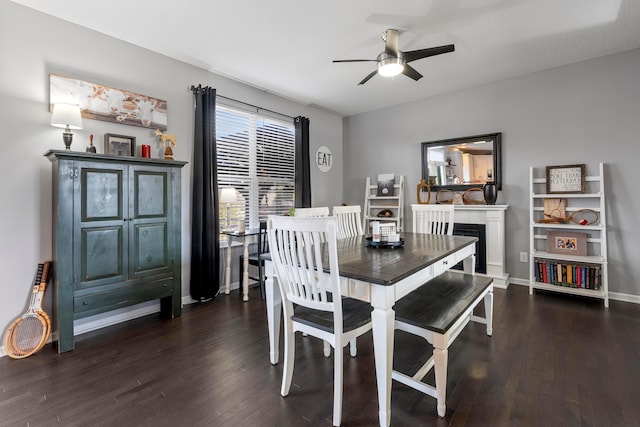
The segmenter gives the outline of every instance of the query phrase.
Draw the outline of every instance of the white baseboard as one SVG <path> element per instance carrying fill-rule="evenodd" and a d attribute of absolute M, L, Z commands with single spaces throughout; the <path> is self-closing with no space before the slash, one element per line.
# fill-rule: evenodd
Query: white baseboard
<path fill-rule="evenodd" d="M 636 295 L 629 294 L 623 293 L 613 292 L 609 291 L 609 299 L 624 302 L 628 302 L 638 304 L 640 304 L 640 296 Z M 529 286 L 529 279 L 524 279 L 511 277 L 509 281 L 513 284 L 525 286 Z"/>

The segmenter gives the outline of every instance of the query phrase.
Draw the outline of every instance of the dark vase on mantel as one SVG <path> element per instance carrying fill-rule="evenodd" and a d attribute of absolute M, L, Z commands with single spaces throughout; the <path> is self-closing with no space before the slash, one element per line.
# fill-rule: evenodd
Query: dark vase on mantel
<path fill-rule="evenodd" d="M 484 183 L 483 189 L 485 202 L 488 205 L 495 205 L 497 198 L 497 188 L 495 182 L 491 181 Z"/>

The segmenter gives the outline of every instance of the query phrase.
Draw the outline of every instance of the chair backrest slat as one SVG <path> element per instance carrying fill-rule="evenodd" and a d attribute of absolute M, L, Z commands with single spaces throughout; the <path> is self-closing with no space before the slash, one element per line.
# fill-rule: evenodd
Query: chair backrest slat
<path fill-rule="evenodd" d="M 267 230 L 267 221 L 260 221 L 259 226 L 259 231 L 255 254 L 262 255 L 260 254 L 265 254 L 269 252 L 268 241 L 266 232 Z"/>
<path fill-rule="evenodd" d="M 454 206 L 446 204 L 412 204 L 413 221 L 413 232 L 427 234 L 444 234 L 453 235 L 454 213 Z"/>
<path fill-rule="evenodd" d="M 337 225 L 337 238 L 340 239 L 351 237 L 359 236 L 363 235 L 363 230 L 361 216 L 361 209 L 360 205 L 350 205 L 348 206 L 334 206 L 332 212 L 334 217 L 336 217 Z"/>

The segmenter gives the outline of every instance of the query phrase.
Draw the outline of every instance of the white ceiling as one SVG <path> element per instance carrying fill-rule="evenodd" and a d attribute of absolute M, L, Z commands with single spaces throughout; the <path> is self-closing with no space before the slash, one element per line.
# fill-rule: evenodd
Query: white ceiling
<path fill-rule="evenodd" d="M 95 1 L 79 0 L 11 0 L 18 3 L 284 97 L 347 116 L 605 55 L 640 48 L 640 0 L 223 0 L 184 0 L 180 1 L 124 0 Z M 423 59 L 410 63 L 424 77 L 416 82 L 403 75 L 391 78 L 376 75 L 364 85 L 356 84 L 376 68 L 373 62 L 333 64 L 332 59 L 374 59 L 385 47 L 379 35 L 388 27 L 400 30 L 399 49 L 406 51 L 455 43 L 455 52 Z"/>

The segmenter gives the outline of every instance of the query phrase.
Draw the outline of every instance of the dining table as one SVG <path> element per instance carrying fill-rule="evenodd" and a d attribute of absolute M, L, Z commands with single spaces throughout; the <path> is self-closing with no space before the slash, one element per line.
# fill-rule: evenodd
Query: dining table
<path fill-rule="evenodd" d="M 344 279 L 341 291 L 343 295 L 367 301 L 372 305 L 372 328 L 379 409 L 379 426 L 389 426 L 391 419 L 391 394 L 395 322 L 394 303 L 435 277 L 461 262 L 466 273 L 473 273 L 475 262 L 475 246 L 477 238 L 468 236 L 401 233 L 401 243 L 385 245 L 372 245 L 370 237 L 360 236 L 337 240 L 338 264 L 340 277 Z M 279 359 L 279 336 L 282 314 L 282 301 L 273 266 L 270 257 L 264 255 L 266 280 L 265 286 L 269 337 L 270 362 L 275 365 Z"/>

